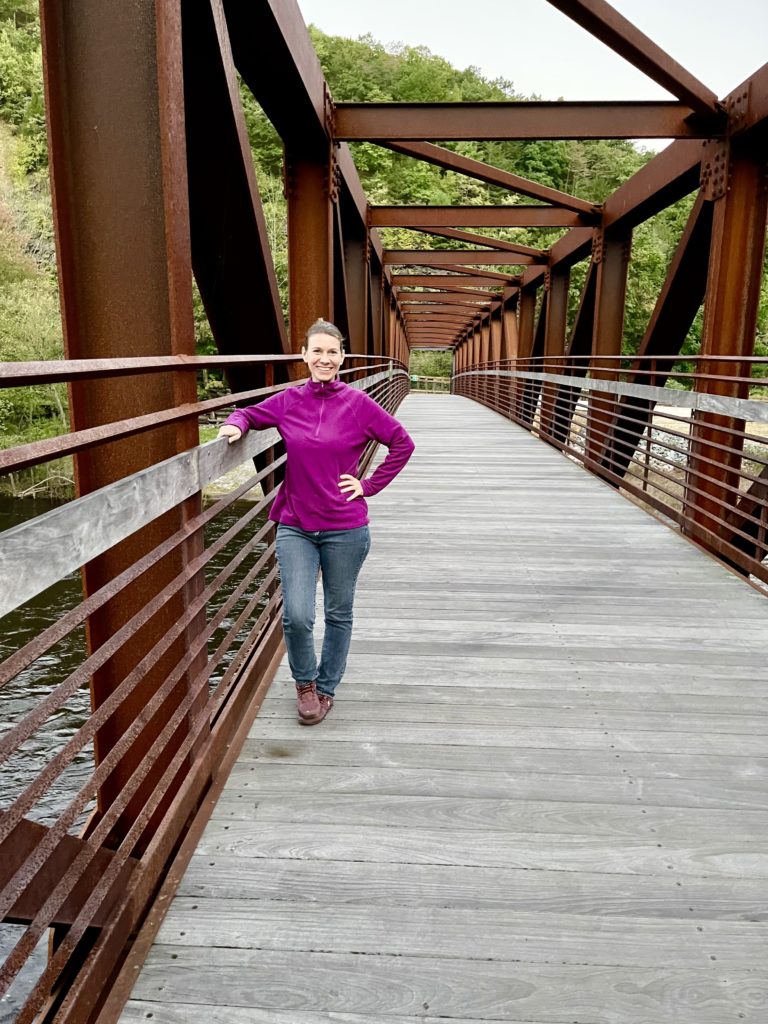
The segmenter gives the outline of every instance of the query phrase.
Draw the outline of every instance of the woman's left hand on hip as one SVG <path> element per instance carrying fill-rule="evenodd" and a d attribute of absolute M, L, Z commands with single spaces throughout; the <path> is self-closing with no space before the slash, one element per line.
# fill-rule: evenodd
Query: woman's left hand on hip
<path fill-rule="evenodd" d="M 339 488 L 343 493 L 348 494 L 347 502 L 363 496 L 363 489 L 361 481 L 355 477 L 349 474 L 341 474 L 339 482 Z"/>

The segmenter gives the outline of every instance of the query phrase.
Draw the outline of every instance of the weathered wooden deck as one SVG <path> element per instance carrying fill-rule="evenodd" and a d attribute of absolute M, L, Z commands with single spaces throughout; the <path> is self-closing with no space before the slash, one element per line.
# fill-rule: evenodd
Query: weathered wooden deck
<path fill-rule="evenodd" d="M 346 680 L 330 719 L 311 730 L 296 725 L 288 671 L 282 667 L 133 990 L 122 1022 L 162 1024 L 400 1024 L 444 1020 L 600 1024 L 717 1024 L 768 1021 L 768 815 L 767 754 L 768 602 L 747 585 L 549 447 L 481 407 L 452 396 L 411 396 L 401 414 L 417 441 L 417 453 L 405 474 L 373 502 L 374 547 L 360 583 L 356 632 Z"/>

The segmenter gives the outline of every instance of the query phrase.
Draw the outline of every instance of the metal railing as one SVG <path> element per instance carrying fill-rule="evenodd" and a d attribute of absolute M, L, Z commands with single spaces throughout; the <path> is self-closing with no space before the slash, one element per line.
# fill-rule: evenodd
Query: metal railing
<path fill-rule="evenodd" d="M 764 585 L 768 582 L 768 360 L 764 358 L 685 356 L 633 357 L 522 358 L 472 366 L 454 376 L 452 389 L 491 408 L 532 432 L 668 521 L 732 567 Z"/>
<path fill-rule="evenodd" d="M 31 990 L 22 993 L 18 1022 L 55 1018 L 80 1024 L 94 1018 L 125 951 L 242 722 L 255 712 L 281 654 L 281 594 L 274 552 L 274 525 L 266 518 L 285 458 L 280 435 L 272 431 L 250 432 L 234 447 L 219 439 L 163 460 L 0 534 L 0 613 L 21 612 L 51 586 L 196 498 L 191 515 L 88 596 L 63 609 L 54 622 L 12 653 L 0 666 L 0 687 L 12 694 L 15 680 L 24 682 L 0 735 L 0 775 L 4 796 L 0 817 L 0 919 L 18 926 L 15 944 L 0 968 L 0 992 L 7 992 L 50 929 L 48 958 Z M 7 472 L 135 435 L 159 425 L 245 403 L 294 385 L 288 383 L 232 394 L 80 431 L 0 452 L 0 467 Z M 123 375 L 266 364 L 268 381 L 280 363 L 298 358 L 157 358 L 0 365 L 0 384 L 17 387 L 95 377 L 116 379 Z M 409 389 L 405 368 L 388 359 L 349 356 L 345 378 L 393 412 Z M 166 572 L 128 612 L 120 627 L 99 636 L 93 622 L 134 588 L 150 581 L 162 564 Z M 202 488 L 250 460 L 257 461 L 230 490 L 205 507 L 199 499 Z M 86 627 L 90 640 L 71 672 L 56 671 L 56 652 Z M 133 665 L 128 654 L 169 606 L 176 610 Z M 62 733 L 59 718 L 75 704 L 79 725 Z M 94 682 L 111 667 L 107 691 Z M 251 491 L 256 497 L 248 506 L 237 503 Z M 363 458 L 364 468 L 376 447 L 370 444 Z"/>
<path fill-rule="evenodd" d="M 436 393 L 450 393 L 451 382 L 449 377 L 441 377 L 417 375 L 411 375 L 410 379 L 411 385 L 411 390 L 415 392 Z"/>

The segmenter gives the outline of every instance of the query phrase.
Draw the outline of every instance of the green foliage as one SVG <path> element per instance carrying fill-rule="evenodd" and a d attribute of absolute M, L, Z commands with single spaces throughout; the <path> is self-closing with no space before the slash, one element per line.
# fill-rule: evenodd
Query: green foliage
<path fill-rule="evenodd" d="M 416 350 L 411 353 L 409 371 L 412 375 L 450 378 L 452 370 L 452 353 L 447 351 Z"/>
<path fill-rule="evenodd" d="M 45 167 L 47 163 L 47 146 L 43 92 L 42 53 L 37 22 L 32 5 L 17 0 L 13 4 L 6 1 L 0 4 L 0 117 L 15 128 L 22 142 L 17 151 L 16 172 L 23 174 Z"/>

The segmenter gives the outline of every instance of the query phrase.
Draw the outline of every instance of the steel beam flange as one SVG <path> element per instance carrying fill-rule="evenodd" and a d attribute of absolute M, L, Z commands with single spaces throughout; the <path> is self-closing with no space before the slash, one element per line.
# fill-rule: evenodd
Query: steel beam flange
<path fill-rule="evenodd" d="M 338 202 L 342 183 L 342 173 L 336 155 L 336 148 L 332 146 L 330 157 L 327 182 L 329 199 L 335 204 Z"/>
<path fill-rule="evenodd" d="M 603 227 L 594 230 L 593 234 L 592 251 L 592 262 L 598 264 L 602 262 L 604 251 L 605 236 Z"/>
<path fill-rule="evenodd" d="M 730 144 L 728 140 L 714 139 L 704 143 L 704 155 L 702 159 L 700 183 L 702 194 L 705 200 L 714 201 L 720 199 L 727 193 L 729 177 L 730 151 Z"/>
<path fill-rule="evenodd" d="M 728 97 L 725 104 L 728 117 L 728 134 L 733 135 L 742 131 L 749 120 L 752 88 L 751 82 L 746 82 L 742 89 Z"/>
<path fill-rule="evenodd" d="M 335 140 L 336 136 L 335 131 L 335 105 L 332 99 L 327 82 L 324 81 L 323 86 L 324 129 L 329 140 Z"/>

